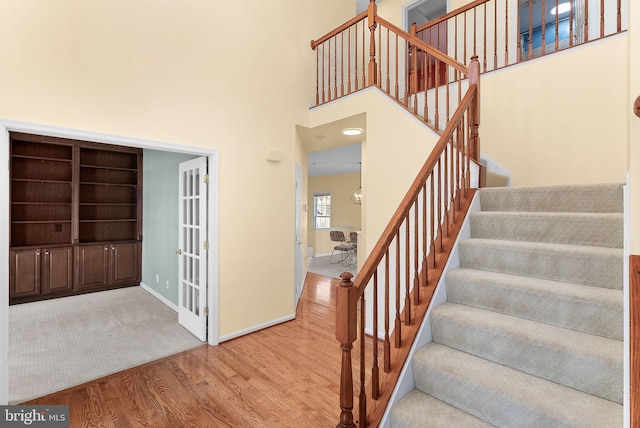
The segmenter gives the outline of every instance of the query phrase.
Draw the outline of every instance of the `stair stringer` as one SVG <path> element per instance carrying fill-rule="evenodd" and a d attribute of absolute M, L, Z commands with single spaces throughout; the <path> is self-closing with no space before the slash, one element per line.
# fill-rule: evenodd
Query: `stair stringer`
<path fill-rule="evenodd" d="M 458 248 L 460 240 L 471 238 L 470 217 L 471 212 L 481 211 L 480 200 L 480 192 L 476 192 L 463 222 L 460 232 L 456 238 L 449 258 L 445 266 L 426 314 L 421 325 L 416 338 L 410 350 L 388 404 L 381 421 L 379 427 L 384 428 L 391 428 L 390 412 L 394 404 L 415 388 L 415 384 L 412 365 L 411 363 L 414 353 L 432 340 L 430 318 L 432 309 L 441 304 L 447 301 L 445 278 L 448 271 L 460 267 L 459 249 Z"/>

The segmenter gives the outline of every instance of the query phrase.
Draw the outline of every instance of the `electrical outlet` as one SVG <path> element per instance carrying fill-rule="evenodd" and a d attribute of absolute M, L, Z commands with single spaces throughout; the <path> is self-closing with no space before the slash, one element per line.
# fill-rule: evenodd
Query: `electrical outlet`
<path fill-rule="evenodd" d="M 169 282 L 167 279 L 166 284 L 166 288 L 169 289 Z"/>
<path fill-rule="evenodd" d="M 159 274 L 156 274 L 156 283 L 159 283 Z"/>

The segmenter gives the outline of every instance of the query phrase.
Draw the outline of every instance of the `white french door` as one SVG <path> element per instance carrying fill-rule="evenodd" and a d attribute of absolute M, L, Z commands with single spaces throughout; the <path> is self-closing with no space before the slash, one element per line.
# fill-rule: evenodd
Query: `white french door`
<path fill-rule="evenodd" d="M 208 311 L 206 307 L 207 297 L 207 255 L 208 251 L 207 230 L 208 183 L 206 157 L 201 157 L 181 163 L 179 167 L 179 245 L 179 283 L 178 322 L 201 340 L 206 341 L 206 330 Z"/>

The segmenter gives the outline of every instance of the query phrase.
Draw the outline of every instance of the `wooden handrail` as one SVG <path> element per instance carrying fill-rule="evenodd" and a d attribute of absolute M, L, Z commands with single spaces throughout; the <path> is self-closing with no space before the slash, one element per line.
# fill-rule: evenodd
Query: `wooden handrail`
<path fill-rule="evenodd" d="M 457 15 L 459 15 L 478 6 L 491 0 L 477 0 L 452 11 L 433 20 L 431 20 L 419 26 L 417 26 L 416 31 L 422 31 L 430 27 L 434 26 L 451 18 Z"/>
<path fill-rule="evenodd" d="M 477 96 L 477 90 L 478 88 L 475 84 L 470 86 L 465 96 L 448 124 L 430 155 L 414 180 L 409 190 L 405 196 L 367 258 L 359 270 L 354 282 L 360 296 L 363 293 L 366 286 L 370 280 L 385 254 L 386 250 L 395 237 L 398 229 L 400 228 L 416 197 L 422 189 L 422 185 L 433 171 L 436 164 L 463 115 Z"/>
<path fill-rule="evenodd" d="M 406 38 L 409 42 L 425 52 L 441 61 L 446 63 L 457 70 L 465 74 L 468 74 L 468 67 L 443 53 L 416 37 L 408 33 L 386 20 L 376 15 L 376 22 L 381 24 Z"/>
<path fill-rule="evenodd" d="M 316 40 L 312 40 L 310 43 L 312 49 L 315 50 L 317 46 L 321 44 L 340 33 L 344 31 L 356 23 L 362 20 L 367 17 L 368 12 L 364 11 L 355 17 L 333 30 Z"/>

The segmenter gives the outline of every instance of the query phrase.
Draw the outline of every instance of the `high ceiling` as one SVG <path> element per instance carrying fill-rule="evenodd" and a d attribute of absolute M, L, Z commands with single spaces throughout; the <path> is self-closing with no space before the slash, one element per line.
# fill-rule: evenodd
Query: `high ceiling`
<path fill-rule="evenodd" d="M 317 176 L 360 171 L 361 153 L 361 143 L 366 137 L 366 115 L 362 113 L 357 115 L 314 128 L 309 128 L 298 126 L 298 133 L 304 147 L 309 154 L 309 161 L 308 170 L 309 176 Z M 347 136 L 342 134 L 342 130 L 347 128 L 358 128 L 363 130 L 363 134 L 356 136 Z"/>

